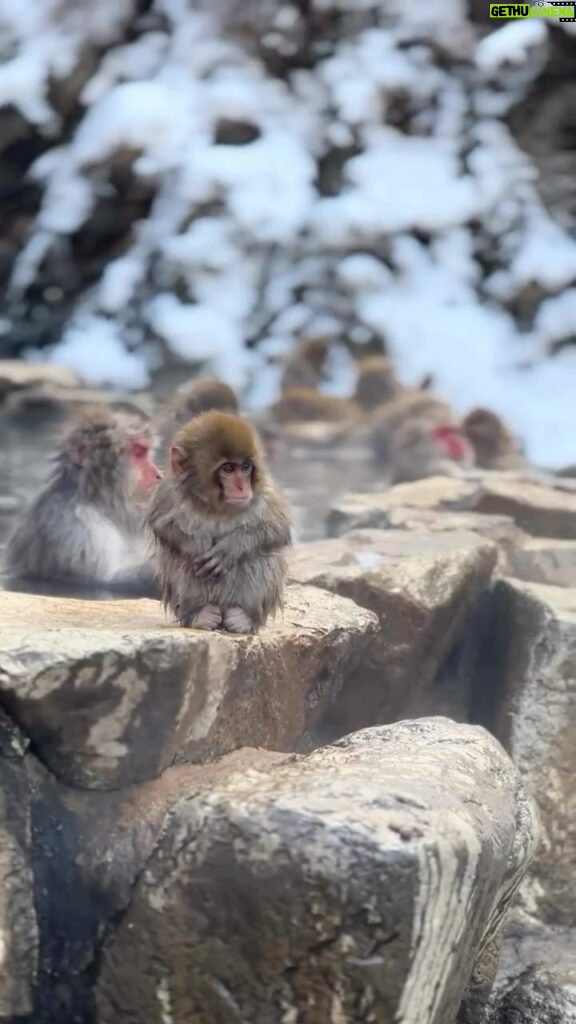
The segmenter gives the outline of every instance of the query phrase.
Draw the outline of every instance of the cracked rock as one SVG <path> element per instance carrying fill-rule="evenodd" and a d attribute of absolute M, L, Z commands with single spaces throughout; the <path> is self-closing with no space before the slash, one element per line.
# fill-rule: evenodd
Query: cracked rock
<path fill-rule="evenodd" d="M 241 746 L 251 745 L 280 750 L 309 749 L 311 730 L 346 679 L 354 673 L 377 626 L 375 616 L 341 597 L 322 594 L 314 588 L 293 587 L 288 591 L 285 612 L 257 636 L 243 637 L 181 629 L 167 624 L 159 604 L 153 601 L 89 601 L 0 592 L 0 703 L 28 737 L 37 756 L 63 783 L 83 788 L 110 789 L 156 777 L 171 763 L 206 761 Z"/>
<path fill-rule="evenodd" d="M 370 644 L 360 672 L 347 680 L 326 721 L 326 736 L 333 737 L 366 726 L 422 714 L 422 702 L 429 704 L 427 694 L 443 662 L 464 633 L 474 610 L 489 583 L 498 553 L 493 544 L 473 534 L 458 532 L 432 534 L 401 531 L 358 530 L 338 538 L 297 546 L 292 553 L 289 575 L 300 583 L 310 584 L 351 599 L 378 615 L 380 631 Z M 467 694 L 455 694 L 456 706 L 466 705 Z"/>
<path fill-rule="evenodd" d="M 543 825 L 543 838 L 530 878 L 532 900 L 546 921 L 568 925 L 576 921 L 576 892 L 574 884 L 576 867 L 576 743 L 576 590 L 510 580 L 497 582 L 494 592 L 491 610 L 479 648 L 482 653 L 478 676 L 478 696 L 475 716 L 492 730 L 506 746 L 538 803 Z"/>
<path fill-rule="evenodd" d="M 523 793 L 518 773 L 497 742 L 481 729 L 437 718 L 366 730 L 305 757 L 294 757 L 278 765 L 237 773 L 203 791 L 196 790 L 173 806 L 155 851 L 136 884 L 129 908 L 105 938 L 96 990 L 97 1024 L 221 1024 L 225 1021 L 326 1023 L 330 1020 L 361 1024 L 402 1020 L 404 1024 L 453 1024 L 476 957 L 492 939 L 528 863 L 534 840 L 533 812 Z"/>

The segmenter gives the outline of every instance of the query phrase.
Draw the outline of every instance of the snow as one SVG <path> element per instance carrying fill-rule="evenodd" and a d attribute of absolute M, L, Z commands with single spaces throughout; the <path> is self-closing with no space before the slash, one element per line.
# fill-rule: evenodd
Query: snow
<path fill-rule="evenodd" d="M 576 337 L 576 288 L 569 288 L 557 296 L 544 300 L 540 305 L 536 319 L 536 329 L 541 339 L 549 344 Z"/>
<path fill-rule="evenodd" d="M 476 49 L 476 63 L 485 72 L 494 73 L 505 63 L 522 65 L 530 56 L 530 52 L 533 47 L 539 47 L 544 44 L 547 38 L 547 28 L 543 21 L 529 18 L 510 22 L 485 37 L 478 45 Z"/>
<path fill-rule="evenodd" d="M 151 81 L 124 83 L 115 86 L 91 107 L 78 129 L 72 148 L 72 157 L 79 166 L 102 161 L 115 152 L 124 149 L 134 149 L 144 154 L 136 164 L 140 173 L 158 173 L 176 166 L 181 156 L 188 132 L 188 119 L 185 101 L 166 85 L 156 80 Z"/>
<path fill-rule="evenodd" d="M 151 191 L 151 207 L 135 203 L 134 222 L 73 300 L 70 318 L 49 357 L 78 371 L 90 383 L 137 389 L 147 385 L 153 360 L 162 356 L 208 368 L 245 392 L 254 408 L 273 400 L 280 375 L 278 359 L 303 331 L 327 330 L 337 339 L 326 390 L 345 395 L 353 388 L 354 367 L 343 341 L 365 342 L 376 332 L 385 339 L 407 384 L 431 372 L 438 390 L 462 412 L 478 403 L 492 405 L 527 442 L 529 455 L 543 464 L 576 460 L 573 408 L 576 369 L 570 349 L 549 353 L 576 334 L 576 239 L 542 207 L 535 168 L 511 136 L 503 115 L 526 93 L 546 54 L 548 31 L 542 18 L 515 21 L 475 38 L 464 0 L 431 0 L 424 7 L 391 0 L 315 0 L 318 24 L 341 24 L 341 36 L 289 71 L 274 71 L 271 49 L 283 60 L 301 49 L 307 31 L 297 7 L 261 0 L 247 4 L 154 0 L 141 16 L 132 0 L 100 0 L 92 5 L 63 4 L 58 0 L 0 0 L 0 106 L 12 104 L 47 142 L 28 174 L 40 189 L 41 205 L 13 269 L 12 294 L 26 294 L 41 273 L 44 288 L 52 247 L 82 232 L 102 198 L 114 197 L 113 167 Z M 80 84 L 74 116 L 64 119 L 53 106 L 51 83 L 65 81 L 94 45 L 94 72 Z M 517 299 L 535 292 L 534 320 L 527 326 L 516 318 Z M 252 128 L 243 144 L 222 143 L 224 124 Z"/>
<path fill-rule="evenodd" d="M 150 324 L 159 336 L 163 338 L 172 353 L 182 359 L 194 363 L 207 363 L 212 372 L 229 382 L 241 387 L 248 358 L 241 335 L 235 332 L 229 321 L 216 310 L 205 305 L 184 304 L 169 292 L 159 295 L 151 301 L 149 309 Z"/>
<path fill-rule="evenodd" d="M 96 387 L 113 383 L 116 387 L 132 390 L 145 388 L 149 383 L 149 374 L 141 356 L 126 349 L 119 328 L 111 321 L 99 316 L 87 314 L 79 317 L 77 323 L 71 325 L 60 342 L 49 355 L 49 360 L 73 370 L 88 384 Z"/>

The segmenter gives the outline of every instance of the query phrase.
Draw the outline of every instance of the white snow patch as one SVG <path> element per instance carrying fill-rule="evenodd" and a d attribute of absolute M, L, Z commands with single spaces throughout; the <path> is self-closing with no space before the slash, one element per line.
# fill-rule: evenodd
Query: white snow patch
<path fill-rule="evenodd" d="M 360 155 L 348 161 L 347 175 L 352 187 L 336 198 L 320 200 L 312 216 L 313 228 L 319 233 L 320 241 L 330 245 L 354 237 L 355 233 L 371 240 L 381 235 L 414 229 L 439 231 L 466 221 L 480 212 L 480 196 L 474 179 L 468 175 L 460 176 L 456 150 L 450 141 L 404 136 L 390 128 L 374 131 L 372 144 Z"/>
<path fill-rule="evenodd" d="M 136 287 L 144 275 L 146 267 L 144 256 L 136 250 L 129 253 L 108 264 L 104 272 L 100 285 L 99 300 L 101 309 L 109 313 L 118 313 L 129 303 Z"/>
<path fill-rule="evenodd" d="M 157 80 L 118 84 L 90 108 L 77 130 L 72 146 L 72 156 L 80 166 L 102 162 L 115 151 L 135 149 L 143 154 L 135 164 L 136 170 L 144 174 L 160 173 L 176 166 L 181 158 L 189 130 L 188 109 L 182 94 Z"/>
<path fill-rule="evenodd" d="M 190 362 L 208 362 L 213 371 L 227 381 L 238 385 L 243 382 L 249 355 L 244 348 L 242 336 L 231 321 L 208 306 L 182 303 L 171 293 L 163 293 L 151 301 L 148 308 L 150 324 L 175 355 Z"/>
<path fill-rule="evenodd" d="M 78 318 L 77 322 L 68 328 L 61 342 L 52 349 L 48 356 L 49 361 L 65 366 L 79 374 L 87 384 L 97 386 L 114 384 L 119 387 L 134 390 L 146 387 L 149 382 L 149 374 L 142 354 L 128 351 L 122 339 L 118 324 L 99 316 L 87 314 Z"/>
<path fill-rule="evenodd" d="M 535 328 L 537 334 L 545 343 L 552 343 L 564 340 L 568 341 L 572 338 L 576 338 L 576 288 L 569 288 L 557 296 L 545 300 L 541 303 L 536 317 Z"/>
<path fill-rule="evenodd" d="M 502 64 L 522 64 L 529 58 L 531 49 L 544 45 L 548 37 L 547 28 L 543 21 L 535 18 L 529 18 L 521 20 L 512 21 L 485 36 L 479 43 L 476 49 L 476 63 L 484 72 L 493 73 L 499 69 Z"/>

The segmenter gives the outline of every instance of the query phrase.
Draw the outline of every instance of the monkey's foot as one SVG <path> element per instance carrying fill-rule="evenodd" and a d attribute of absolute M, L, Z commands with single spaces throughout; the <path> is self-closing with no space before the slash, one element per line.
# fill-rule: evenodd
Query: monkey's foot
<path fill-rule="evenodd" d="M 220 610 L 217 606 L 211 605 L 206 605 L 197 612 L 190 620 L 189 625 L 194 628 L 205 630 L 216 630 L 222 623 L 222 615 Z"/>
<path fill-rule="evenodd" d="M 225 629 L 231 632 L 238 633 L 252 633 L 254 629 L 253 622 L 243 609 L 239 607 L 233 607 L 223 609 L 223 624 Z"/>

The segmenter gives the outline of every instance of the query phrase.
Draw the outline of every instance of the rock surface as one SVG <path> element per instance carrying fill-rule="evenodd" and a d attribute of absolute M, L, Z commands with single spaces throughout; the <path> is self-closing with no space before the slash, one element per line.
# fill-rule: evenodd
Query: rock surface
<path fill-rule="evenodd" d="M 346 680 L 353 676 L 378 625 L 374 616 L 345 599 L 320 593 L 316 588 L 290 588 L 284 614 L 257 637 L 238 637 L 180 629 L 166 624 L 159 604 L 153 601 L 94 601 L 0 593 L 0 702 L 30 738 L 39 759 L 64 783 L 85 788 L 113 788 L 156 777 L 173 761 L 202 761 L 247 744 L 282 750 L 307 749 L 309 731 Z"/>
<path fill-rule="evenodd" d="M 388 525 L 385 517 L 395 510 L 404 508 L 439 511 L 465 511 L 509 517 L 526 533 L 537 536 L 576 539 L 576 491 L 559 483 L 554 487 L 551 479 L 529 479 L 509 473 L 494 473 L 470 475 L 465 478 L 445 477 L 432 477 L 412 483 L 400 484 L 377 496 L 369 494 L 352 495 L 333 507 L 328 518 L 329 533 L 339 533 L 353 525 L 371 526 Z"/>
<path fill-rule="evenodd" d="M 566 587 L 576 587 L 576 541 L 566 540 L 556 540 L 552 538 L 529 538 L 511 554 L 510 562 L 513 575 L 528 581 Z"/>
<path fill-rule="evenodd" d="M 93 991 L 100 939 L 116 917 L 128 907 L 134 885 L 154 850 L 168 813 L 184 793 L 189 794 L 222 783 L 228 775 L 280 762 L 292 755 L 244 749 L 232 753 L 209 765 L 190 765 L 168 768 L 159 779 L 110 792 L 72 790 L 55 781 L 29 754 L 27 767 L 35 792 L 34 825 L 34 849 L 35 901 L 42 939 L 42 954 L 31 1019 L 25 1024 L 76 1024 L 94 1021 Z"/>
<path fill-rule="evenodd" d="M 421 713 L 420 704 L 444 660 L 463 633 L 472 611 L 487 587 L 496 561 L 496 547 L 476 535 L 460 532 L 431 534 L 402 531 L 358 530 L 339 538 L 298 546 L 292 553 L 289 576 L 300 583 L 311 584 L 351 599 L 378 616 L 381 629 L 370 645 L 367 660 L 359 673 L 347 679 L 335 707 L 331 708 L 327 736 L 342 735 L 355 729 Z"/>
<path fill-rule="evenodd" d="M 520 527 L 531 535 L 572 539 L 576 539 L 576 491 L 535 482 L 495 475 L 494 479 L 483 480 L 478 494 L 473 497 L 473 507 L 480 512 L 494 514 L 503 514 L 511 516 Z"/>
<path fill-rule="evenodd" d="M 504 938 L 500 952 L 498 973 L 491 1003 L 491 1012 L 486 1014 L 487 1024 L 576 1024 L 576 930 L 547 926 L 519 910 L 513 910 L 506 921 Z"/>
<path fill-rule="evenodd" d="M 497 583 L 480 648 L 482 655 L 479 671 L 476 717 L 491 729 L 504 743 L 538 802 L 543 824 L 543 841 L 531 875 L 531 896 L 540 913 L 550 922 L 570 924 L 576 920 L 576 790 L 574 783 L 576 771 L 576 590 L 507 580 Z"/>
<path fill-rule="evenodd" d="M 2 753 L 0 759 L 0 1019 L 10 1021 L 30 1013 L 33 1007 L 33 996 L 38 964 L 38 931 L 34 895 L 31 846 L 30 796 L 26 778 L 19 760 L 18 744 L 14 744 L 14 734 L 2 725 L 0 731 L 2 738 Z"/>
<path fill-rule="evenodd" d="M 497 743 L 482 730 L 435 719 L 365 731 L 303 758 L 293 758 L 269 769 L 236 774 L 207 791 L 195 791 L 175 805 L 165 824 L 158 846 L 137 884 L 129 909 L 105 938 L 97 990 L 97 1024 L 166 1024 L 291 1021 L 307 1024 L 403 1020 L 404 1024 L 446 1024 L 454 1019 L 475 958 L 492 933 L 526 867 L 534 837 L 531 805 L 524 797 L 517 773 Z"/>
<path fill-rule="evenodd" d="M 77 375 L 65 367 L 50 363 L 30 363 L 15 359 L 13 360 L 0 360 L 0 399 L 13 391 L 43 385 L 65 389 L 70 388 L 77 388 L 80 382 Z"/>
<path fill-rule="evenodd" d="M 476 534 L 498 545 L 500 552 L 500 561 L 503 567 L 508 567 L 513 552 L 523 543 L 525 536 L 509 516 L 485 515 L 473 512 L 455 512 L 390 504 L 389 492 L 381 492 L 373 494 L 353 494 L 331 509 L 328 522 L 328 533 L 336 537 L 357 529 L 374 528 L 436 533 L 463 531 Z"/>
<path fill-rule="evenodd" d="M 119 392 L 83 388 L 70 386 L 66 387 L 45 383 L 15 391 L 7 396 L 3 408 L 8 420 L 21 421 L 28 427 L 35 422 L 41 422 L 45 419 L 62 418 L 77 412 L 87 405 L 102 404 L 118 409 L 149 415 L 153 409 L 153 403 L 148 395 L 124 395 Z"/>
<path fill-rule="evenodd" d="M 522 975 L 501 995 L 496 1008 L 490 1019 L 490 1024 L 576 1024 L 576 970 L 565 975 L 552 968 L 532 968 Z"/>

